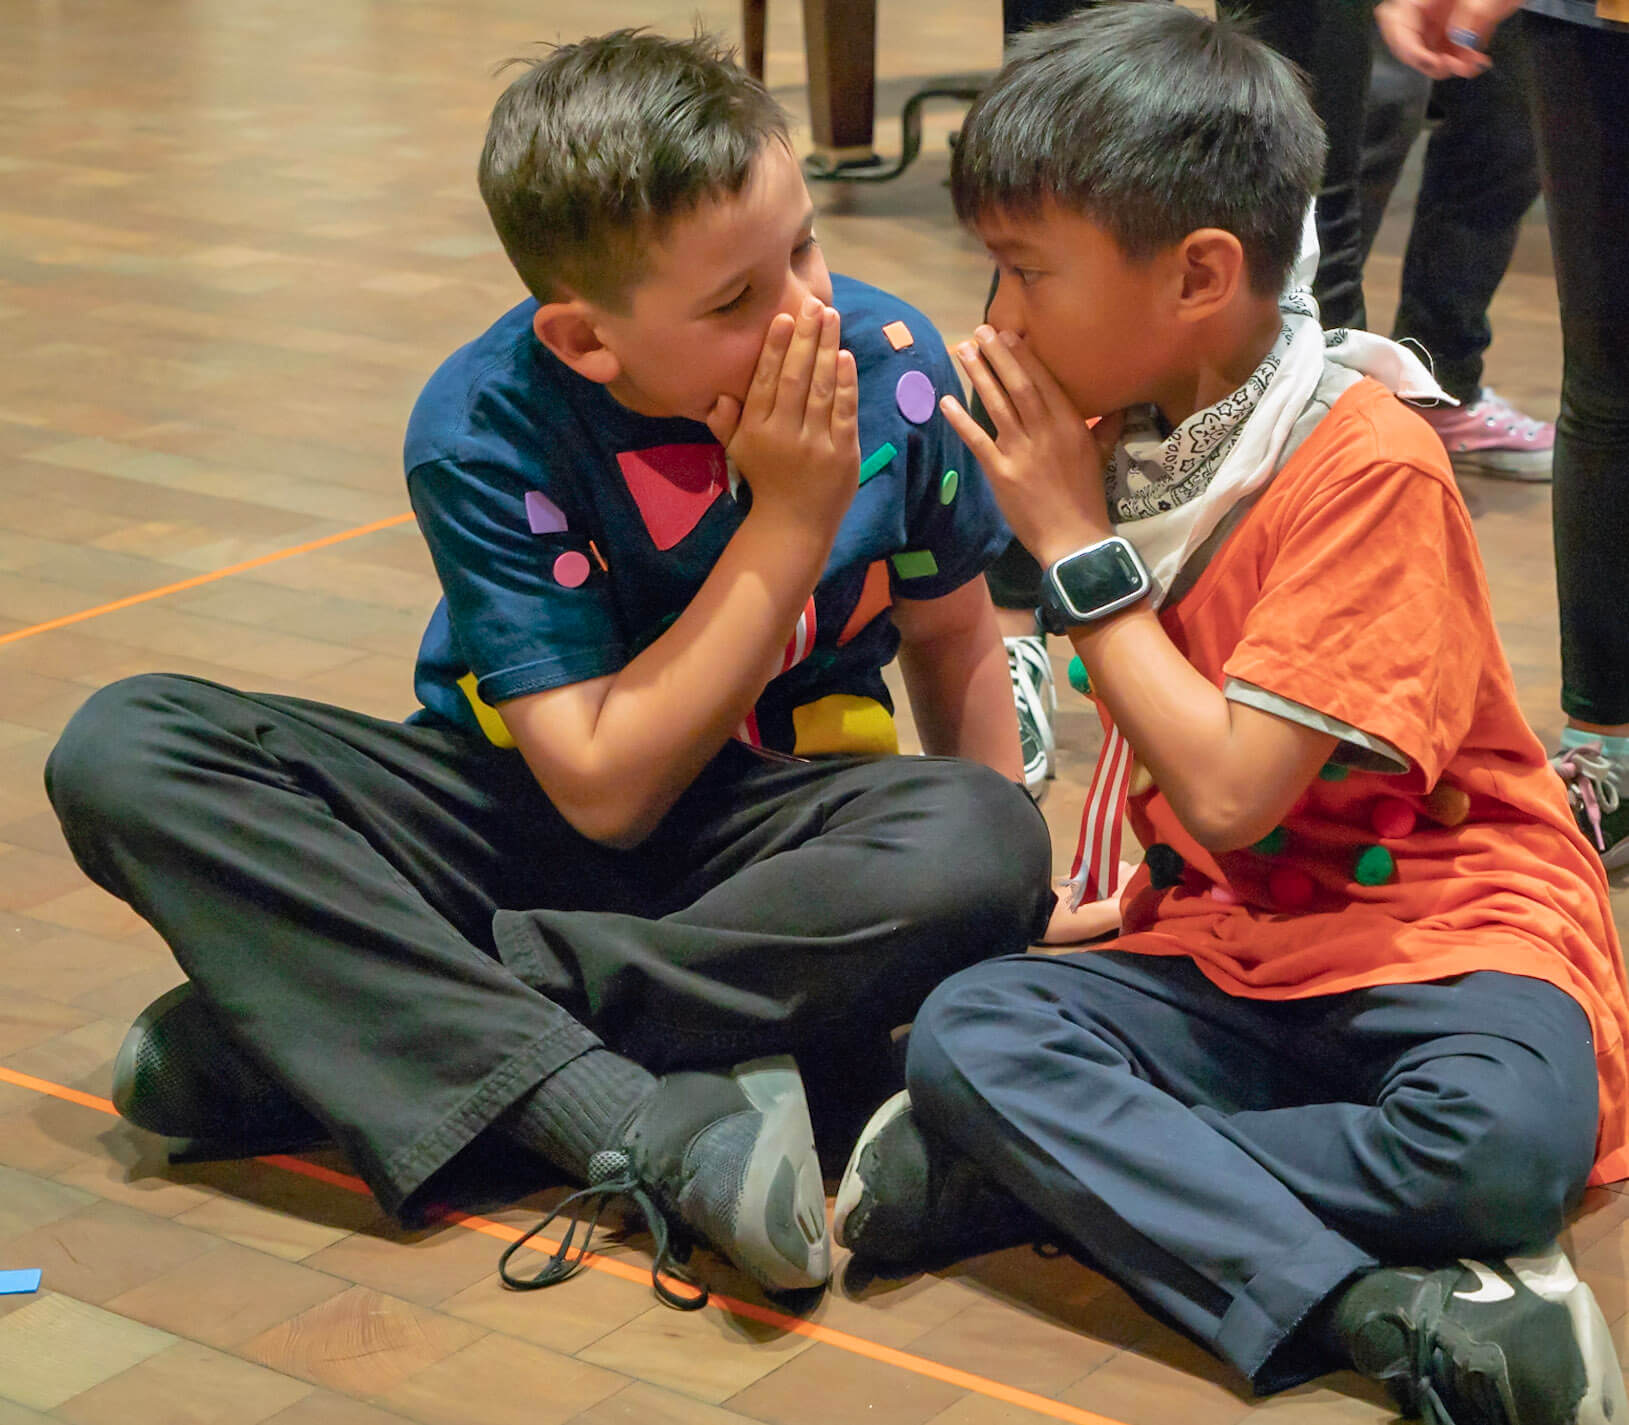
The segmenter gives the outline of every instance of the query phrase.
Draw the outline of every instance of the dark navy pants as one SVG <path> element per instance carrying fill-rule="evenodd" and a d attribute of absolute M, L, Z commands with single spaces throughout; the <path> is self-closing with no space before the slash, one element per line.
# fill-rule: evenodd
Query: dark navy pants
<path fill-rule="evenodd" d="M 1491 972 L 1311 999 L 1271 1002 L 1230 997 L 1183 959 L 1097 950 L 1064 956 L 1018 955 L 978 965 L 949 979 L 927 999 L 912 1028 L 906 1076 L 916 1111 L 1139 1299 L 1235 1366 L 1261 1391 L 1277 1390 L 1330 1368 L 1296 1332 L 1311 1310 L 1356 1273 L 1374 1266 L 1505 1255 L 1552 1240 L 1583 1193 L 1596 1142 L 1597 1078 L 1587 1017 L 1570 996 L 1540 981 Z"/>
<path fill-rule="evenodd" d="M 789 1052 L 805 1055 L 865 1044 L 881 1055 L 888 1029 L 909 1020 L 929 989 L 956 968 L 1027 945 L 1052 907 L 1046 826 L 1020 786 L 973 762 L 910 757 L 771 762 L 729 744 L 640 847 L 616 852 L 580 837 L 550 805 L 518 754 L 454 728 L 406 725 L 291 697 L 247 693 L 191 678 L 152 674 L 97 692 L 69 723 L 46 768 L 48 790 L 73 853 L 92 879 L 129 903 L 165 937 L 183 970 L 244 1049 L 324 1121 L 386 1208 L 401 1213 L 425 1181 L 507 1108 L 554 1071 L 601 1041 L 656 1072 Z"/>

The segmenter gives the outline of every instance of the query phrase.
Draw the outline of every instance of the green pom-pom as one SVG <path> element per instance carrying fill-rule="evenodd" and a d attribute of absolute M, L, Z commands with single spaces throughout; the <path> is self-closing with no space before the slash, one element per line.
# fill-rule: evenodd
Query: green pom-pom
<path fill-rule="evenodd" d="M 1091 686 L 1089 676 L 1082 660 L 1079 655 L 1074 655 L 1067 666 L 1067 677 L 1070 687 L 1083 696 L 1090 696 Z"/>
<path fill-rule="evenodd" d="M 1382 845 L 1372 845 L 1365 848 L 1357 857 L 1353 872 L 1354 880 L 1365 886 L 1378 886 L 1390 880 L 1395 873 L 1395 861 L 1390 851 Z"/>
<path fill-rule="evenodd" d="M 1276 855 L 1282 852 L 1287 842 L 1288 834 L 1285 828 L 1281 826 L 1275 828 L 1257 842 L 1252 849 L 1264 855 Z"/>
<path fill-rule="evenodd" d="M 1318 775 L 1321 780 L 1328 782 L 1339 782 L 1345 780 L 1350 774 L 1350 768 L 1343 764 L 1331 762 L 1324 765 L 1320 770 Z"/>

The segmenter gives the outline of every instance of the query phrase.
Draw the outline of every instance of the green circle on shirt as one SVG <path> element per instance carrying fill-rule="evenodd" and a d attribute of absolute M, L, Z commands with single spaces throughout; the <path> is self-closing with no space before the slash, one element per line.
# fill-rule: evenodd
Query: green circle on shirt
<path fill-rule="evenodd" d="M 959 475 L 956 470 L 952 469 L 945 473 L 942 478 L 939 494 L 939 500 L 942 505 L 949 505 L 954 501 L 959 487 Z"/>

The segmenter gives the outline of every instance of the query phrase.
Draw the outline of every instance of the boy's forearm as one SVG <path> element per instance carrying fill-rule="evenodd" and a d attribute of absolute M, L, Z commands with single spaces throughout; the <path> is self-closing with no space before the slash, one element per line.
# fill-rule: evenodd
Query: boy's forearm
<path fill-rule="evenodd" d="M 614 676 L 602 680 L 597 705 L 562 709 L 553 692 L 516 700 L 501 711 L 538 780 L 562 814 L 589 838 L 626 848 L 643 840 L 738 728 L 780 665 L 786 644 L 827 560 L 834 531 L 789 524 L 757 509 L 743 522 L 693 599 L 673 625 Z M 557 719 L 580 714 L 583 726 L 561 737 Z M 541 722 L 556 719 L 545 735 Z"/>
<path fill-rule="evenodd" d="M 1187 661 L 1148 606 L 1142 604 L 1121 614 L 1071 630 L 1071 641 L 1088 670 L 1094 695 L 1100 699 L 1184 827 L 1205 849 L 1220 852 L 1251 844 L 1276 826 L 1324 763 L 1338 739 L 1231 702 Z"/>
<path fill-rule="evenodd" d="M 1004 648 L 983 579 L 978 579 L 931 605 L 899 604 L 895 612 L 902 634 L 899 658 L 923 752 L 933 755 L 959 756 L 986 764 L 1016 782 L 1024 778 L 1017 720 Z M 935 605 L 939 606 L 925 619 L 922 615 Z"/>

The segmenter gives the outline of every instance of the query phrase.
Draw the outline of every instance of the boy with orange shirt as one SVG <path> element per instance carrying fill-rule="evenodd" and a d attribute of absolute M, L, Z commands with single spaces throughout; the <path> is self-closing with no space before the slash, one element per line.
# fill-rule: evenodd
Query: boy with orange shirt
<path fill-rule="evenodd" d="M 1354 333 L 1327 340 L 1298 292 L 1280 299 L 1320 169 L 1318 125 L 1291 71 L 1252 39 L 1166 4 L 1114 4 L 1028 38 L 968 118 L 953 163 L 954 200 L 1000 264 L 988 325 L 958 352 L 994 424 L 989 437 L 949 398 L 943 408 L 982 464 L 1016 534 L 1046 568 L 1047 612 L 1077 650 L 1107 724 L 1080 890 L 1105 890 L 1124 803 L 1149 857 L 1123 898 L 1124 932 L 1102 948 L 1060 957 L 1010 957 L 960 972 L 932 994 L 912 1027 L 906 1090 L 861 1135 L 839 1194 L 833 1235 L 862 1258 L 902 1264 L 1052 1233 L 1269 1392 L 1344 1364 L 1387 1383 L 1403 1408 L 1439 1422 L 1600 1422 L 1624 1413 L 1623 1383 L 1601 1313 L 1554 1241 L 1587 1186 L 1628 1172 L 1624 976 L 1603 874 L 1518 706 L 1492 618 L 1472 528 L 1439 441 L 1394 397 L 1432 384 L 1392 345 Z"/>

